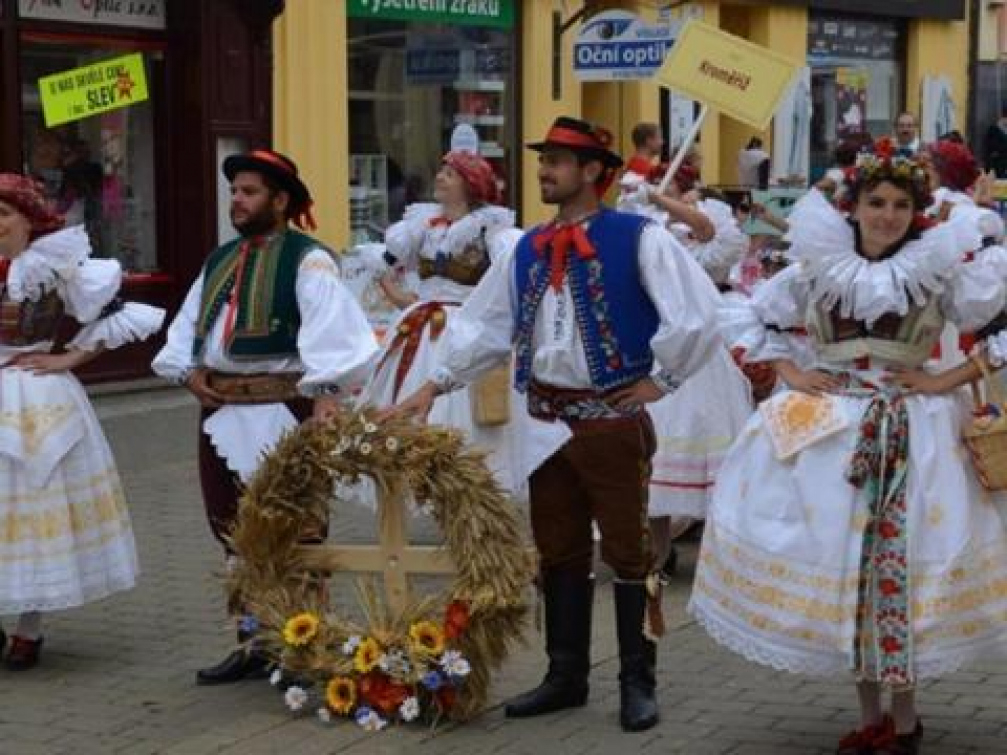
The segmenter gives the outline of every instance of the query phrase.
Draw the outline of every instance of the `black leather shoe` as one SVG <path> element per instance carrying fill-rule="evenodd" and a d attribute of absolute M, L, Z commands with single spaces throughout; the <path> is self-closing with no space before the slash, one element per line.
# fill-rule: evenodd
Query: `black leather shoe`
<path fill-rule="evenodd" d="M 216 685 L 233 683 L 247 679 L 266 679 L 269 663 L 268 659 L 252 650 L 243 647 L 235 650 L 221 662 L 213 666 L 198 670 L 196 676 L 196 684 L 201 685 Z"/>
<path fill-rule="evenodd" d="M 510 718 L 522 718 L 541 715 L 568 708 L 584 706 L 587 701 L 589 690 L 591 616 L 593 604 L 593 580 L 588 576 L 580 576 L 558 572 L 543 574 L 543 592 L 545 608 L 546 649 L 549 660 L 549 669 L 542 683 L 537 687 L 510 700 L 505 708 L 505 715 Z"/>
<path fill-rule="evenodd" d="M 646 586 L 641 582 L 627 582 L 615 581 L 613 585 L 616 608 L 617 633 L 620 657 L 620 722 L 623 730 L 633 732 L 644 731 L 656 725 L 659 717 L 655 694 L 656 681 L 655 676 L 656 646 L 644 637 L 643 630 L 647 598 Z"/>

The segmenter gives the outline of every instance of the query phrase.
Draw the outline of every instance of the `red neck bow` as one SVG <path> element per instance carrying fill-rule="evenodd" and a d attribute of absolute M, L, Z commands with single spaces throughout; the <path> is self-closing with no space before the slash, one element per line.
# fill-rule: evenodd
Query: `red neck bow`
<path fill-rule="evenodd" d="M 428 226 L 432 228 L 441 226 L 448 227 L 452 225 L 452 220 L 447 217 L 442 215 L 438 215 L 430 218 L 428 221 Z"/>
<path fill-rule="evenodd" d="M 587 236 L 582 222 L 569 225 L 563 225 L 555 222 L 546 226 L 537 232 L 533 240 L 534 247 L 539 256 L 543 256 L 547 249 L 551 250 L 550 257 L 550 270 L 549 285 L 557 292 L 561 291 L 567 267 L 568 253 L 571 247 L 580 259 L 584 260 L 596 257 L 596 250 Z"/>

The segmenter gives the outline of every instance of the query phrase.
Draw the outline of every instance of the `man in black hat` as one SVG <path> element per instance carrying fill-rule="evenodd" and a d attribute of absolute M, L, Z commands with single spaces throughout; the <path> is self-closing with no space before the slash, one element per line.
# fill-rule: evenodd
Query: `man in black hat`
<path fill-rule="evenodd" d="M 252 475 L 261 456 L 289 429 L 310 416 L 322 418 L 338 410 L 341 396 L 364 380 L 378 349 L 370 326 L 352 294 L 341 284 L 335 259 L 321 243 L 287 225 L 314 228 L 310 194 L 292 161 L 277 152 L 262 149 L 227 158 L 222 169 L 231 183 L 230 218 L 240 237 L 212 251 L 168 332 L 166 345 L 153 361 L 154 372 L 187 387 L 200 402 L 199 472 L 204 501 L 212 532 L 232 559 L 228 537 L 236 518 L 241 483 Z M 197 672 L 198 684 L 221 684 L 261 675 L 266 665 L 250 641 L 257 627 L 253 616 L 241 616 L 237 635 L 241 646 L 219 664 Z"/>
<path fill-rule="evenodd" d="M 541 685 L 507 704 L 508 717 L 528 717 L 587 703 L 593 587 L 592 519 L 602 532 L 601 557 L 615 572 L 614 590 L 620 658 L 621 726 L 630 732 L 648 729 L 659 720 L 654 691 L 655 644 L 643 632 L 649 597 L 657 598 L 647 527 L 647 491 L 655 438 L 645 405 L 664 397 L 703 365 L 716 342 L 715 314 L 718 295 L 708 276 L 667 231 L 639 216 L 616 212 L 599 203 L 622 161 L 612 150 L 609 132 L 574 118 L 559 118 L 543 141 L 529 146 L 540 153 L 538 177 L 543 201 L 558 208 L 556 219 L 525 234 L 511 256 L 497 260 L 456 316 L 457 325 L 442 336 L 440 365 L 432 380 L 397 408 L 398 413 L 426 416 L 435 396 L 471 381 L 515 352 L 515 388 L 527 394 L 536 442 L 525 444 L 537 454 L 528 460 L 532 529 L 540 558 L 549 669 Z"/>

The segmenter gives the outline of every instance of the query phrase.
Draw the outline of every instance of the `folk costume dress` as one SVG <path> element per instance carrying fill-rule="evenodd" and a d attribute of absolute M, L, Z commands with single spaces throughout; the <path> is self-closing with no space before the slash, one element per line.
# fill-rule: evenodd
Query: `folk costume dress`
<path fill-rule="evenodd" d="M 828 675 L 851 671 L 859 678 L 898 686 L 941 675 L 1007 651 L 1007 536 L 998 508 L 1004 500 L 982 490 L 959 438 L 968 407 L 958 394 L 905 396 L 884 379 L 887 366 L 924 366 L 947 320 L 971 332 L 985 326 L 1005 304 L 1003 250 L 983 264 L 961 265 L 959 239 L 952 224 L 940 224 L 881 260 L 871 262 L 857 253 L 854 228 L 815 190 L 800 202 L 790 218 L 793 264 L 772 278 L 752 299 L 762 337 L 755 359 L 790 358 L 790 350 L 778 331 L 806 325 L 816 353 L 817 367 L 842 376 L 845 389 L 822 399 L 787 390 L 765 403 L 749 422 L 723 464 L 709 512 L 690 609 L 713 638 L 752 661 L 793 672 Z"/>
<path fill-rule="evenodd" d="M 414 393 L 430 376 L 437 359 L 443 333 L 461 305 L 493 263 L 515 245 L 521 234 L 514 226 L 514 212 L 502 207 L 485 204 L 452 223 L 444 218 L 438 203 L 411 204 L 402 220 L 389 228 L 386 234 L 386 260 L 415 273 L 418 301 L 406 309 L 389 331 L 390 336 L 362 393 L 361 402 L 383 407 L 390 406 Z M 490 452 L 488 462 L 502 485 L 507 489 L 518 490 L 525 482 L 513 465 L 514 423 L 491 426 L 475 424 L 469 389 L 437 398 L 428 421 L 461 429 L 471 443 Z"/>
<path fill-rule="evenodd" d="M 164 310 L 137 303 L 123 303 L 117 298 L 122 279 L 118 261 L 90 258 L 90 243 L 82 225 L 40 236 L 10 263 L 5 275 L 0 275 L 0 468 L 0 614 L 58 610 L 78 606 L 134 587 L 139 570 L 129 515 L 112 454 L 81 384 L 70 371 L 42 376 L 6 363 L 21 354 L 50 352 L 61 317 L 71 317 L 83 326 L 67 347 L 82 350 L 113 349 L 156 333 L 161 327 Z"/>
<path fill-rule="evenodd" d="M 703 519 L 720 464 L 753 410 L 749 384 L 724 345 L 713 350 L 709 361 L 673 394 L 647 407 L 653 420 L 658 443 L 650 485 L 649 517 L 656 518 L 669 516 L 681 519 Z M 715 199 L 700 201 L 698 207 L 713 223 L 716 235 L 707 243 L 696 242 L 685 224 L 673 224 L 669 229 L 718 286 L 726 283 L 729 272 L 745 251 L 748 241 L 735 222 L 730 207 Z M 667 224 L 667 214 L 651 206 L 642 208 L 638 202 L 625 202 L 624 207 Z"/>
<path fill-rule="evenodd" d="M 999 247 L 1003 240 L 1004 232 L 1004 222 L 997 212 L 977 204 L 973 198 L 966 193 L 943 186 L 934 191 L 934 200 L 926 214 L 951 223 L 961 229 L 968 241 L 962 250 L 962 262 L 967 264 L 984 254 L 986 249 Z M 969 356 L 979 339 L 977 334 L 962 332 L 950 321 L 945 326 L 940 343 L 934 354 L 935 364 L 941 368 L 949 368 L 961 363 Z"/>
<path fill-rule="evenodd" d="M 355 299 L 341 282 L 335 256 L 310 236 L 291 229 L 261 239 L 240 239 L 216 249 L 191 287 L 180 310 L 169 328 L 165 346 L 151 364 L 156 374 L 181 383 L 199 366 L 224 377 L 273 376 L 293 380 L 292 394 L 309 399 L 319 395 L 341 394 L 348 397 L 365 382 L 378 348 L 369 324 Z M 274 400 L 261 403 L 230 402 L 203 418 L 200 428 L 229 469 L 245 482 L 256 471 L 262 455 L 301 420 L 291 409 L 293 401 Z M 232 296 L 236 284 L 242 293 Z"/>

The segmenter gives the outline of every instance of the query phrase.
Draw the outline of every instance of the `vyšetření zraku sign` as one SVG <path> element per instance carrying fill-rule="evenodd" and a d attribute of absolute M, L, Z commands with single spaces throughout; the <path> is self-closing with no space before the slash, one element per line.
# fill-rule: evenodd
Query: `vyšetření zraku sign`
<path fill-rule="evenodd" d="M 691 20 L 685 26 L 657 76 L 661 83 L 682 94 L 705 103 L 726 115 L 760 129 L 766 128 L 798 70 L 799 64 L 769 49 L 752 43 L 697 20 Z"/>
<path fill-rule="evenodd" d="M 99 114 L 148 100 L 148 90 L 142 54 L 135 53 L 40 78 L 38 82 L 46 128 Z"/>
<path fill-rule="evenodd" d="M 347 0 L 347 15 L 351 17 L 379 19 L 393 19 L 424 23 L 436 23 L 503 28 L 512 28 L 514 23 L 516 0 Z"/>

